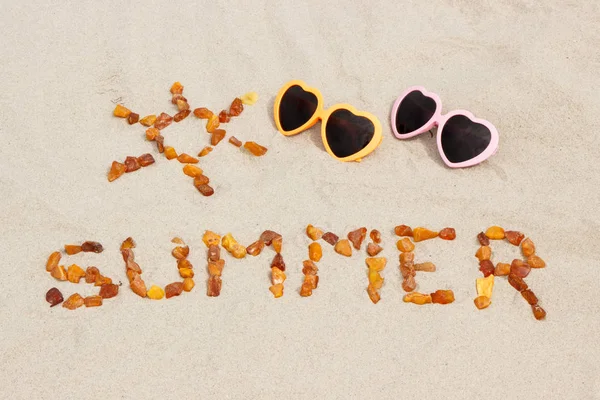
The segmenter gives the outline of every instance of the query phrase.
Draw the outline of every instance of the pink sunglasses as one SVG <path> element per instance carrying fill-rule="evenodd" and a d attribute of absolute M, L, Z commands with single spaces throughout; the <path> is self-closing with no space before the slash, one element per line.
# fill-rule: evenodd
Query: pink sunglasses
<path fill-rule="evenodd" d="M 400 139 L 407 139 L 429 131 L 434 127 L 438 126 L 437 142 L 439 153 L 446 165 L 452 168 L 469 167 L 481 163 L 497 152 L 499 141 L 499 135 L 497 129 L 488 121 L 476 118 L 470 112 L 463 110 L 454 110 L 442 116 L 442 104 L 438 95 L 428 91 L 422 86 L 413 86 L 404 91 L 394 103 L 391 114 L 391 124 L 394 135 Z"/>

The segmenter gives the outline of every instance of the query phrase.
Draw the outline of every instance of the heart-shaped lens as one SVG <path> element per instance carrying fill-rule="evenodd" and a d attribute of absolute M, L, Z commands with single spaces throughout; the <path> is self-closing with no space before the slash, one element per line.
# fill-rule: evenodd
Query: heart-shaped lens
<path fill-rule="evenodd" d="M 475 158 L 483 153 L 490 144 L 492 135 L 489 129 L 482 124 L 473 121 L 465 115 L 454 115 L 447 120 L 438 134 L 441 135 L 441 147 L 447 159 L 452 163 L 461 163 Z"/>
<path fill-rule="evenodd" d="M 312 118 L 316 111 L 318 106 L 318 99 L 316 95 L 310 92 L 306 91 L 299 85 L 294 85 L 287 89 L 280 101 L 278 118 L 282 129 L 287 132 L 294 131 L 307 123 Z"/>
<path fill-rule="evenodd" d="M 358 116 L 346 109 L 338 109 L 331 113 L 326 123 L 325 129 L 327 142 L 334 155 L 339 158 L 343 158 L 357 153 L 368 145 L 373 138 L 375 131 L 375 127 L 372 121 L 366 117 Z"/>
<path fill-rule="evenodd" d="M 420 91 L 416 90 L 407 94 L 401 101 L 396 112 L 395 123 L 396 131 L 400 134 L 408 134 L 417 130 L 425 126 L 427 122 L 431 120 L 437 109 L 437 105 L 434 99 L 426 96 Z"/>

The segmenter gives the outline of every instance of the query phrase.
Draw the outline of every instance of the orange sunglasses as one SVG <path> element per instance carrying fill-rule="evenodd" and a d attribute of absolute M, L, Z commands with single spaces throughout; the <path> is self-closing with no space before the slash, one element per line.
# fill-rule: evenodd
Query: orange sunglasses
<path fill-rule="evenodd" d="M 340 161 L 353 161 L 360 162 L 362 158 L 375 150 L 382 141 L 382 130 L 380 122 L 377 117 L 370 113 L 357 111 L 354 107 L 348 104 L 337 104 L 324 111 L 322 94 L 315 88 L 310 87 L 300 80 L 292 80 L 281 88 L 276 98 L 274 106 L 274 117 L 277 128 L 284 136 L 291 136 L 300 133 L 312 127 L 320 120 L 322 121 L 321 131 L 322 141 L 327 152 L 334 158 Z"/>

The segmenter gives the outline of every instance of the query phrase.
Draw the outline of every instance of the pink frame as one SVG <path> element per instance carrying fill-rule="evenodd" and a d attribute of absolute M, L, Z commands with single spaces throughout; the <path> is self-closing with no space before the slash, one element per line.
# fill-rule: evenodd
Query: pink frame
<path fill-rule="evenodd" d="M 390 120 L 393 133 L 399 139 L 408 139 L 426 132 L 437 126 L 438 128 L 437 141 L 438 151 L 445 164 L 451 168 L 460 168 L 474 166 L 486 160 L 497 152 L 499 143 L 499 134 L 496 128 L 489 121 L 477 118 L 470 112 L 465 110 L 454 110 L 442 116 L 442 103 L 440 98 L 437 94 L 427 91 L 423 86 L 412 86 L 404 91 L 397 99 L 393 105 Z M 441 133 L 446 122 L 452 117 L 457 115 L 461 115 L 467 117 L 472 121 L 483 125 L 489 129 L 491 134 L 491 139 L 489 145 L 481 154 L 474 158 L 460 163 L 451 163 L 443 153 L 441 142 Z M 407 95 L 414 91 L 419 91 L 424 95 L 433 99 L 436 104 L 436 111 L 430 120 L 422 127 L 412 132 L 405 134 L 401 134 L 397 131 L 395 119 L 399 106 L 402 101 Z"/>

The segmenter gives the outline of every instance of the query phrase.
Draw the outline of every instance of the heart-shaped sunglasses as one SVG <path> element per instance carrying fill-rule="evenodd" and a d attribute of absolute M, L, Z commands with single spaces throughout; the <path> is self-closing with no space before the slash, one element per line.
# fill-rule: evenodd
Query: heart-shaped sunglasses
<path fill-rule="evenodd" d="M 499 135 L 497 129 L 488 121 L 476 118 L 470 112 L 463 110 L 454 110 L 442 116 L 442 104 L 438 95 L 427 91 L 424 87 L 414 86 L 404 91 L 395 102 L 391 114 L 391 124 L 394 135 L 400 139 L 407 139 L 428 131 L 437 126 L 437 142 L 439 153 L 446 165 L 452 168 L 468 167 L 481 163 L 497 152 L 499 141 Z"/>
<path fill-rule="evenodd" d="M 365 112 L 360 112 L 350 105 L 346 104 L 337 104 L 324 111 L 322 94 L 317 89 L 307 86 L 303 81 L 295 80 L 289 82 L 281 88 L 276 98 L 274 106 L 274 119 L 278 130 L 285 136 L 291 136 L 302 132 L 312 127 L 320 120 L 322 121 L 321 134 L 323 143 L 326 150 L 331 156 L 340 161 L 359 161 L 378 147 L 382 139 L 382 129 L 379 120 L 372 114 Z"/>

